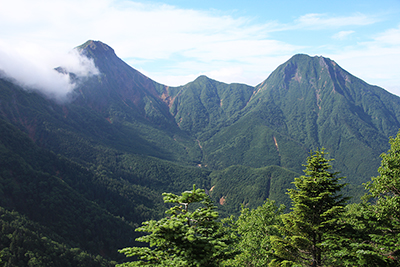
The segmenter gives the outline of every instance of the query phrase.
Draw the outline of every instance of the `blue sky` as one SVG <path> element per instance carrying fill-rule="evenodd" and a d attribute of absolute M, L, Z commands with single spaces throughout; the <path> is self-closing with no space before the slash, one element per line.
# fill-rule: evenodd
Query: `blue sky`
<path fill-rule="evenodd" d="M 117 55 L 129 64 L 157 82 L 172 86 L 186 84 L 202 74 L 226 83 L 238 82 L 254 85 L 261 83 L 274 69 L 297 53 L 329 57 L 351 73 L 371 84 L 380 86 L 400 96 L 400 0 L 362 1 L 275 1 L 217 1 L 166 0 L 162 1 L 94 0 L 0 0 L 0 68 L 11 76 L 14 71 L 30 67 L 22 72 L 37 71 L 36 84 L 40 83 L 38 76 L 45 78 L 50 68 L 66 64 L 79 69 L 83 76 L 92 66 L 87 62 L 67 56 L 69 51 L 89 39 L 99 40 L 113 47 Z M 27 76 L 26 84 L 32 84 Z"/>

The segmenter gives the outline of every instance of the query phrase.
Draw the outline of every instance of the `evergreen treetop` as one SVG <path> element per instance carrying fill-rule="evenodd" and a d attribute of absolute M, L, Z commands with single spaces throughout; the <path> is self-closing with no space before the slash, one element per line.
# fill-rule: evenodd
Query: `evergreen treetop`
<path fill-rule="evenodd" d="M 158 221 L 152 220 L 144 222 L 142 227 L 138 228 L 137 231 L 149 233 L 135 240 L 148 243 L 151 247 L 136 247 L 125 248 L 119 251 L 127 256 L 137 256 L 139 261 L 132 262 L 123 264 L 118 266 L 140 266 L 145 265 L 152 266 L 156 265 L 165 266 L 184 266 L 209 267 L 220 266 L 221 262 L 230 255 L 227 249 L 230 238 L 226 236 L 221 223 L 217 221 L 218 215 L 212 202 L 208 195 L 201 189 L 197 189 L 193 185 L 193 190 L 183 192 L 180 196 L 170 193 L 163 193 L 165 203 L 174 203 L 175 205 L 166 211 L 167 216 Z"/>
<path fill-rule="evenodd" d="M 332 239 L 332 235 L 337 235 L 342 227 L 340 225 L 339 220 L 343 212 L 347 198 L 343 197 L 340 190 L 346 185 L 338 182 L 343 178 L 338 176 L 338 173 L 328 171 L 332 168 L 330 164 L 331 159 L 326 159 L 327 154 L 324 149 L 316 151 L 308 157 L 304 175 L 295 179 L 294 184 L 296 189 L 289 189 L 288 193 L 292 201 L 292 211 L 282 216 L 283 222 L 282 232 L 283 236 L 280 237 L 276 236 L 272 239 L 272 247 L 277 258 L 271 262 L 270 266 L 293 266 L 297 264 L 301 266 L 322 266 L 329 260 L 327 256 L 327 242 Z"/>

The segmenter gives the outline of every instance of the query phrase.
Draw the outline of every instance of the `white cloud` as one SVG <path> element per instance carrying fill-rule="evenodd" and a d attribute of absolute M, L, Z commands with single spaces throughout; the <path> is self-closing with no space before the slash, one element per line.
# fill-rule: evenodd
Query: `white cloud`
<path fill-rule="evenodd" d="M 140 69 L 141 72 L 155 80 L 164 84 L 172 86 L 177 86 L 186 84 L 201 75 L 205 75 L 213 79 L 227 83 L 242 83 L 254 86 L 259 84 L 267 78 L 269 74 L 281 64 L 288 60 L 293 54 L 288 54 L 290 55 L 272 56 L 265 55 L 255 58 L 253 58 L 251 62 L 236 62 L 232 61 L 227 64 L 223 61 L 215 62 L 212 64 L 196 61 L 187 61 L 181 62 L 175 66 L 178 71 L 168 72 L 168 70 L 157 72 L 148 72 Z"/>
<path fill-rule="evenodd" d="M 186 73 L 174 73 L 176 77 L 189 75 L 188 70 L 191 74 L 218 71 L 224 69 L 232 69 L 231 62 L 236 60 L 247 66 L 257 62 L 260 58 L 293 54 L 299 47 L 280 41 L 268 39 L 268 33 L 277 30 L 277 22 L 269 22 L 262 24 L 254 24 L 251 19 L 241 17 L 235 18 L 221 14 L 216 11 L 211 12 L 186 9 L 181 9 L 166 5 L 146 4 L 129 1 L 97 0 L 82 1 L 38 0 L 33 2 L 26 0 L 8 1 L 0 11 L 0 25 L 10 25 L 8 29 L 0 28 L 0 35 L 2 40 L 32 54 L 38 54 L 33 49 L 25 47 L 26 42 L 33 43 L 42 50 L 55 51 L 64 51 L 89 39 L 93 39 L 102 41 L 113 47 L 119 57 L 138 62 L 155 62 L 159 60 L 167 60 L 172 56 L 176 55 L 183 61 L 172 68 Z M 258 67 L 259 71 L 266 74 L 271 70 Z M 9 16 L 10 13 L 21 14 L 18 16 Z M 185 64 L 185 69 L 179 68 Z M 200 70 L 195 67 L 203 66 Z M 237 78 L 243 82 L 246 80 Z"/>
<path fill-rule="evenodd" d="M 358 43 L 356 46 L 352 46 L 339 51 L 329 56 L 333 59 L 340 65 L 354 75 L 366 81 L 366 82 L 380 86 L 390 91 L 395 94 L 400 96 L 400 80 L 398 75 L 400 67 L 400 25 L 396 28 L 388 29 L 374 36 L 372 36 L 370 41 Z"/>
<path fill-rule="evenodd" d="M 7 1 L 2 0 L 2 6 L 0 10 L 0 25 L 8 25 L 0 28 L 0 42 L 12 45 L 15 50 L 24 52 L 24 57 L 37 65 L 44 65 L 50 69 L 68 61 L 61 58 L 59 54 L 65 54 L 72 48 L 90 39 L 99 40 L 113 47 L 117 55 L 158 82 L 170 85 L 180 85 L 192 80 L 202 73 L 216 79 L 220 79 L 225 82 L 241 82 L 253 85 L 261 82 L 279 65 L 296 53 L 321 54 L 336 60 L 351 63 L 350 71 L 357 70 L 357 61 L 369 64 L 359 66 L 364 79 L 368 82 L 371 73 L 380 73 L 381 77 L 393 72 L 385 67 L 376 52 L 373 47 L 386 49 L 389 62 L 394 69 L 399 69 L 399 59 L 395 50 L 399 41 L 399 28 L 389 29 L 374 37 L 368 45 L 363 39 L 359 39 L 348 48 L 336 47 L 331 38 L 346 38 L 355 32 L 346 30 L 351 26 L 359 28 L 366 27 L 383 19 L 379 17 L 356 13 L 346 16 L 334 16 L 324 13 L 314 13 L 301 16 L 291 22 L 283 23 L 276 21 L 257 22 L 250 17 L 234 17 L 215 10 L 211 11 L 184 9 L 162 4 L 153 4 L 149 1 L 143 3 L 125 0 L 19 0 Z M 312 33 L 318 41 L 318 46 L 302 45 L 301 40 L 303 32 L 309 30 L 321 32 Z M 379 65 L 380 69 L 374 68 L 374 60 Z M 368 66 L 376 71 L 367 71 Z M 143 66 L 152 66 L 148 70 Z M 330 31 L 338 31 L 335 35 Z M 40 53 L 40 59 L 35 58 Z"/>
<path fill-rule="evenodd" d="M 349 16 L 329 16 L 326 14 L 313 13 L 300 16 L 296 21 L 299 27 L 304 28 L 312 28 L 316 29 L 327 28 L 337 28 L 347 26 L 351 26 L 355 25 L 362 26 L 373 24 L 380 20 L 376 17 L 367 15 L 359 13 Z"/>
<path fill-rule="evenodd" d="M 333 39 L 342 40 L 346 39 L 348 36 L 354 33 L 354 31 L 350 30 L 348 31 L 341 31 L 337 33 L 332 36 Z"/>
<path fill-rule="evenodd" d="M 11 47 L 7 47 L 5 44 L 0 44 L 0 68 L 3 78 L 10 79 L 27 90 L 37 90 L 42 92 L 48 96 L 60 100 L 65 100 L 67 95 L 74 89 L 75 85 L 70 79 L 68 74 L 58 72 L 54 68 L 59 66 L 63 67 L 66 71 L 75 73 L 79 79 L 79 77 L 94 75 L 99 73 L 92 60 L 82 56 L 75 50 L 67 54 L 50 53 L 41 49 L 25 46 L 24 51 L 19 51 Z M 52 64 L 57 61 L 58 65 Z M 29 53 L 34 51 L 35 54 Z"/>
<path fill-rule="evenodd" d="M 99 74 L 99 70 L 96 67 L 92 59 L 90 59 L 82 55 L 76 50 L 74 49 L 69 52 L 69 53 L 64 55 L 60 55 L 60 66 L 66 70 L 68 72 L 69 72 L 73 73 L 79 77 L 85 77 Z"/>
<path fill-rule="evenodd" d="M 378 35 L 374 38 L 377 43 L 389 45 L 400 45 L 400 25 L 396 28 L 389 29 L 382 33 Z"/>

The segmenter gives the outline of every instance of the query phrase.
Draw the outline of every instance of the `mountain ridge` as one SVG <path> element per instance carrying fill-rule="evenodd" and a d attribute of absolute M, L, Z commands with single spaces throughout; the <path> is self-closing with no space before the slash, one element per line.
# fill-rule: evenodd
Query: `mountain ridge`
<path fill-rule="evenodd" d="M 345 143 L 349 142 L 368 153 L 375 166 L 379 155 L 387 146 L 387 138 L 394 135 L 400 126 L 400 99 L 381 88 L 370 85 L 348 73 L 332 60 L 321 56 L 295 55 L 282 64 L 256 87 L 236 83 L 228 84 L 211 79 L 203 75 L 183 86 L 171 87 L 157 83 L 134 69 L 118 58 L 113 49 L 102 42 L 90 40 L 75 49 L 93 60 L 100 73 L 78 84 L 73 102 L 62 107 L 62 115 L 76 114 L 75 108 L 86 110 L 86 106 L 94 110 L 93 116 L 98 116 L 97 125 L 103 124 L 101 129 L 90 131 L 102 140 L 113 140 L 133 134 L 135 138 L 127 142 L 126 149 L 146 154 L 173 161 L 178 157 L 190 160 L 185 162 L 219 169 L 228 167 L 232 164 L 242 164 L 257 168 L 269 165 L 277 165 L 297 171 L 301 168 L 301 162 L 308 151 L 320 147 L 325 147 L 332 152 L 333 157 L 349 157 L 350 151 L 343 154 Z M 349 169 L 346 159 L 337 166 Z M 291 148 L 296 155 L 303 156 L 290 157 Z M 174 156 L 174 150 L 179 147 L 180 151 Z M 359 168 L 361 162 L 354 163 Z M 285 149 L 286 142 L 291 144 Z M 36 127 L 27 125 L 27 129 Z M 166 150 L 159 148 L 164 145 Z M 150 129 L 157 129 L 157 133 Z M 164 135 L 163 140 L 158 137 Z"/>
<path fill-rule="evenodd" d="M 379 155 L 387 146 L 387 138 L 394 135 L 400 126 L 399 98 L 376 86 L 371 86 L 342 69 L 335 61 L 321 56 L 295 55 L 282 64 L 256 87 L 236 83 L 228 84 L 211 79 L 203 75 L 183 86 L 171 87 L 157 83 L 134 69 L 118 58 L 113 49 L 102 42 L 90 40 L 76 48 L 82 53 L 94 61 L 101 73 L 79 84 L 76 91 L 78 95 L 71 104 L 63 106 L 64 117 L 74 113 L 71 109 L 73 105 L 83 108 L 90 107 L 113 129 L 106 139 L 112 138 L 117 128 L 122 135 L 141 133 L 131 140 L 133 150 L 149 151 L 150 146 L 155 146 L 150 155 L 176 161 L 176 156 L 172 157 L 171 145 L 165 152 L 155 147 L 173 143 L 173 147 L 182 147 L 178 157 L 189 159 L 188 155 L 196 155 L 192 163 L 219 169 L 228 167 L 232 164 L 242 164 L 258 168 L 267 165 L 277 165 L 297 171 L 301 168 L 301 162 L 308 151 L 320 147 L 325 147 L 332 152 L 333 157 L 349 157 L 350 151 L 343 154 L 344 144 L 354 138 L 359 148 L 369 155 L 375 166 Z M 149 130 L 155 127 L 158 132 L 147 146 L 143 146 L 150 137 Z M 337 166 L 345 168 L 345 174 L 351 168 L 345 159 Z M 292 148 L 299 157 L 289 157 Z M 93 130 L 102 138 L 101 130 Z M 161 133 L 165 136 L 163 141 L 158 137 Z M 286 150 L 284 143 L 291 143 Z M 358 161 L 356 169 L 363 164 Z M 247 136 L 246 139 L 241 140 L 241 136 Z M 239 135 L 233 136 L 233 131 Z"/>
<path fill-rule="evenodd" d="M 122 229 L 131 234 L 142 221 L 163 216 L 162 192 L 179 193 L 196 186 L 207 190 L 225 216 L 239 213 L 241 203 L 253 209 L 270 197 L 289 206 L 290 201 L 285 193 L 296 176 L 302 175 L 303 165 L 311 150 L 324 147 L 334 160 L 334 171 L 340 171 L 350 185 L 345 193 L 357 199 L 363 192 L 362 184 L 376 174 L 380 162 L 379 155 L 388 149 L 388 136 L 394 136 L 400 127 L 400 98 L 376 86 L 372 86 L 352 75 L 328 58 L 298 54 L 282 64 L 256 87 L 237 83 L 228 84 L 202 76 L 182 86 L 170 87 L 153 81 L 118 58 L 113 49 L 102 42 L 90 40 L 76 49 L 94 62 L 101 74 L 79 79 L 71 101 L 61 103 L 45 97 L 36 91 L 27 91 L 9 81 L 0 78 L 0 156 L 4 158 L 0 163 L 0 205 L 7 210 L 15 209 L 26 218 L 51 230 L 58 238 L 53 240 L 72 248 L 76 247 L 108 259 L 119 260 L 115 253 L 119 243 L 127 246 L 132 238 L 117 229 Z M 115 241 L 110 239 L 110 231 L 91 225 L 103 217 L 106 225 L 114 230 Z M 73 218 L 78 216 L 80 223 L 75 225 Z M 32 188 L 38 188 L 41 194 L 37 194 Z M 73 203 L 83 203 L 81 208 Z"/>
<path fill-rule="evenodd" d="M 346 133 L 363 142 L 366 147 L 379 152 L 374 152 L 372 157 L 377 158 L 382 151 L 382 147 L 387 146 L 387 138 L 396 134 L 400 126 L 398 105 L 400 99 L 381 88 L 369 85 L 363 81 L 353 76 L 338 66 L 334 61 L 321 57 L 311 57 L 304 55 L 296 55 L 281 65 L 257 88 L 257 93 L 248 107 L 253 113 L 257 110 L 262 112 L 269 108 L 271 112 L 276 112 L 277 116 L 282 118 L 279 122 L 286 121 L 275 127 L 282 133 L 286 134 L 313 149 L 323 146 L 332 151 L 333 157 L 338 158 L 336 152 L 339 142 L 335 147 L 334 143 L 349 139 L 339 135 L 330 136 L 329 133 L 340 127 Z M 267 117 L 270 121 L 278 122 L 274 118 Z M 370 139 L 371 135 L 376 137 Z M 357 127 L 352 126 L 357 123 Z M 338 140 L 329 140 L 333 138 Z"/>

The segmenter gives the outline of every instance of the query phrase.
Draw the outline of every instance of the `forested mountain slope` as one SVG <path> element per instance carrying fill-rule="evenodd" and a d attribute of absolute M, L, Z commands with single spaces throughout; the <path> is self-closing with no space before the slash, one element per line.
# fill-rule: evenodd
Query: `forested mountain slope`
<path fill-rule="evenodd" d="M 25 252 L 7 254 L 9 250 L 13 251 L 19 236 L 24 236 L 26 232 L 24 226 L 18 226 L 16 231 L 21 233 L 10 239 L 3 239 L 0 247 L 7 255 L 5 262 L 29 262 L 30 257 L 18 257 L 22 253 L 47 262 L 42 266 L 51 266 L 50 258 L 44 259 L 43 253 L 32 249 L 43 244 L 36 236 L 45 236 L 50 242 L 55 242 L 71 250 L 70 256 L 62 258 L 65 265 L 72 257 L 81 257 L 96 264 L 96 258 L 86 257 L 87 253 L 115 260 L 123 258 L 116 250 L 132 243 L 137 235 L 134 230 L 142 221 L 162 216 L 164 209 L 161 193 L 165 191 L 178 191 L 191 186 L 195 183 L 204 188 L 209 187 L 208 171 L 193 167 L 183 167 L 170 162 L 125 152 L 133 147 L 124 148 L 119 142 L 130 145 L 129 141 L 114 140 L 121 135 L 117 127 L 90 110 L 71 105 L 67 107 L 58 104 L 34 92 L 28 92 L 17 86 L 4 80 L 0 80 L 2 101 L 1 106 L 0 133 L 0 206 L 10 211 L 14 210 L 20 214 L 11 223 L 14 228 L 19 216 L 24 216 L 35 225 L 40 225 L 49 230 L 44 233 L 42 228 L 28 230 L 27 234 L 32 238 L 30 246 L 19 249 Z M 60 252 L 49 250 L 56 255 Z M 7 226 L 7 221 L 2 222 Z"/>
<path fill-rule="evenodd" d="M 130 245 L 134 237 L 134 228 L 145 220 L 161 217 L 165 208 L 161 196 L 162 192 L 178 193 L 192 188 L 193 184 L 205 189 L 220 206 L 225 216 L 239 211 L 241 203 L 250 208 L 259 206 L 267 197 L 288 204 L 286 190 L 296 176 L 301 175 L 304 164 L 310 150 L 323 147 L 335 158 L 334 168 L 348 178 L 344 181 L 351 184 L 349 195 L 362 194 L 358 186 L 375 175 L 380 162 L 379 154 L 387 150 L 389 136 L 395 136 L 400 126 L 400 99 L 381 88 L 369 85 L 340 68 L 335 62 L 327 58 L 296 55 L 276 69 L 266 80 L 256 87 L 240 84 L 226 84 L 202 76 L 184 86 L 170 87 L 157 83 L 129 66 L 118 57 L 112 48 L 98 41 L 89 41 L 75 49 L 93 61 L 101 74 L 80 79 L 73 73 L 68 74 L 77 82 L 69 101 L 57 102 L 36 91 L 28 91 L 6 79 L 0 79 L 0 204 L 8 221 L 28 221 L 37 228 L 27 231 L 34 236 L 46 235 L 51 241 L 71 249 L 78 248 L 95 256 L 86 256 L 96 263 L 96 254 L 108 260 L 119 260 L 116 249 Z M 0 250 L 6 251 L 11 245 L 11 239 L 2 241 Z M 65 72 L 61 65 L 57 70 Z M 18 213 L 9 215 L 12 209 Z"/>
<path fill-rule="evenodd" d="M 204 149 L 207 153 L 207 165 L 218 168 L 225 168 L 233 164 L 243 164 L 255 167 L 270 165 L 279 165 L 299 172 L 304 158 L 311 149 L 325 147 L 335 160 L 334 167 L 348 177 L 348 182 L 355 183 L 365 182 L 371 176 L 375 175 L 380 162 L 379 155 L 388 148 L 387 141 L 389 136 L 395 136 L 400 126 L 400 98 L 389 93 L 381 88 L 369 85 L 340 68 L 334 61 L 321 57 L 310 57 L 306 55 L 296 55 L 287 62 L 278 67 L 265 81 L 256 87 L 256 92 L 242 112 L 242 116 L 236 122 L 221 130 L 213 137 L 204 141 Z"/>

